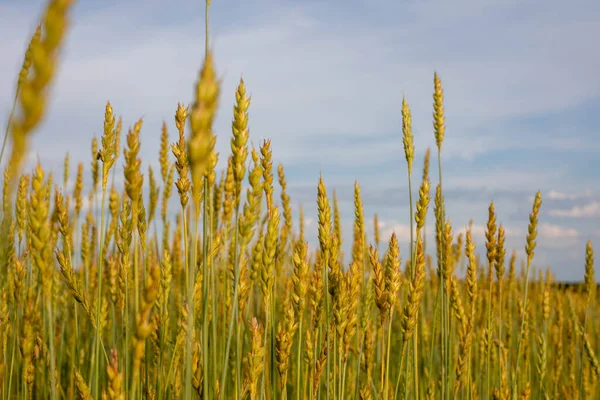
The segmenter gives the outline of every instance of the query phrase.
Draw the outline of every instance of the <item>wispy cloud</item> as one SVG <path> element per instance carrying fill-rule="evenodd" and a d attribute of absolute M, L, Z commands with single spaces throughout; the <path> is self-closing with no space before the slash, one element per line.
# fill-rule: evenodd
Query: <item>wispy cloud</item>
<path fill-rule="evenodd" d="M 384 242 L 394 234 L 395 234 L 399 242 L 406 243 L 410 243 L 411 233 L 410 229 L 410 225 L 406 224 L 402 224 L 395 221 L 389 222 L 384 221 L 380 221 L 379 226 L 381 230 L 381 237 Z"/>
<path fill-rule="evenodd" d="M 480 224 L 472 224 L 471 231 L 474 236 L 484 237 L 487 230 L 487 226 Z M 512 237 L 521 236 L 523 233 L 522 229 L 517 228 L 513 227 L 509 227 L 503 226 L 504 231 L 505 233 L 505 237 Z"/>
<path fill-rule="evenodd" d="M 556 225 L 546 223 L 542 223 L 539 227 L 540 236 L 547 238 L 554 239 L 569 239 L 578 237 L 579 233 L 576 229 L 563 227 Z"/>
<path fill-rule="evenodd" d="M 559 191 L 555 190 L 551 190 L 547 195 L 548 198 L 554 200 L 574 200 L 583 197 L 587 197 L 591 195 L 591 191 L 588 189 L 581 193 L 566 193 Z"/>
<path fill-rule="evenodd" d="M 586 217 L 600 217 L 600 202 L 596 201 L 593 201 L 589 203 L 582 206 L 574 206 L 568 209 L 554 209 L 549 211 L 550 215 L 557 217 L 583 218 Z"/>

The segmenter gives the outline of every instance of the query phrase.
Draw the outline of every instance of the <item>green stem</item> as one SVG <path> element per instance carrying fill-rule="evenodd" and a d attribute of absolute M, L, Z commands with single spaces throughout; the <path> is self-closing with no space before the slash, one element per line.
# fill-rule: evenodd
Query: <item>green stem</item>
<path fill-rule="evenodd" d="M 187 217 L 186 206 L 181 205 L 182 219 L 182 228 L 181 226 L 184 249 L 184 265 L 186 269 L 184 276 L 184 286 L 189 293 L 189 288 L 188 281 L 190 280 L 188 267 L 189 263 L 189 259 L 188 246 L 189 248 L 188 238 Z M 186 341 L 185 362 L 184 367 L 186 371 L 184 392 L 187 394 L 188 386 L 191 394 L 191 370 L 189 378 L 187 375 L 188 366 L 191 366 L 191 331 L 189 328 L 186 334 Z M 189 325 L 189 319 L 185 321 Z M 188 308 L 190 307 L 188 298 Z"/>
<path fill-rule="evenodd" d="M 544 338 L 543 349 L 544 354 L 547 354 L 547 323 L 548 322 L 544 321 L 543 328 L 543 334 Z M 540 398 L 545 398 L 545 384 L 544 382 L 545 378 L 545 374 L 544 376 L 540 376 L 539 386 L 540 392 Z M 545 372 L 546 365 L 543 365 L 542 368 Z M 582 376 L 583 374 L 583 369 L 581 374 Z M 545 358 L 543 361 L 546 362 Z"/>
<path fill-rule="evenodd" d="M 208 331 L 209 327 L 208 314 L 208 265 L 208 257 L 210 257 L 211 263 L 211 277 L 213 293 L 213 315 L 216 315 L 216 296 L 214 275 L 214 266 L 212 262 L 212 218 L 206 218 L 213 213 L 207 212 L 210 208 L 208 204 L 212 204 L 212 188 L 209 187 L 207 178 L 204 178 L 203 227 L 203 322 L 202 326 L 203 370 L 203 391 L 205 397 L 210 397 L 210 392 L 208 369 Z M 205 0 L 205 57 L 209 55 L 209 14 L 210 0 Z M 216 339 L 216 318 L 213 317 L 213 335 L 212 339 L 213 357 L 213 373 L 216 379 L 217 370 L 216 349 L 217 344 Z M 208 241 L 210 241 L 210 247 L 206 246 Z M 207 251 L 211 253 L 207 257 Z"/>
<path fill-rule="evenodd" d="M 445 349 L 445 319 L 446 303 L 444 278 L 441 270 L 439 276 L 440 283 L 439 292 L 439 296 L 441 300 L 440 319 L 441 319 L 440 323 L 441 353 L 441 398 L 445 400 L 446 379 L 446 375 L 445 360 L 446 356 Z M 440 264 L 439 269 L 444 268 Z M 443 248 L 443 245 L 439 246 Z"/>
<path fill-rule="evenodd" d="M 360 387 L 360 365 L 362 357 L 364 344 L 364 334 L 362 340 L 361 339 L 358 333 L 356 337 L 359 337 L 359 343 L 360 343 L 358 356 L 357 361 L 357 366 L 356 381 L 354 398 L 357 398 L 358 396 L 359 391 Z"/>
<path fill-rule="evenodd" d="M 327 273 L 328 266 L 329 252 L 328 250 L 325 250 L 322 260 L 323 260 L 322 273 L 322 278 L 324 282 L 324 293 L 326 305 L 326 327 L 325 332 L 327 343 L 327 347 L 328 351 L 331 351 L 329 330 L 330 324 L 330 314 L 331 308 L 329 294 L 329 289 Z M 330 357 L 327 357 L 326 362 L 326 393 L 328 400 L 330 397 Z"/>
<path fill-rule="evenodd" d="M 20 91 L 20 87 L 17 87 L 17 88 L 13 102 L 13 103 L 6 126 L 5 131 L 5 135 L 3 141 L 2 147 L 0 151 L 0 163 L 2 161 L 6 146 L 11 124 L 12 124 L 12 120 L 14 117 L 14 113 L 16 109 L 16 105 L 18 100 L 18 98 Z"/>
<path fill-rule="evenodd" d="M 585 336 L 587 325 L 587 320 L 588 312 L 587 314 L 590 298 L 588 293 L 588 297 L 584 311 L 584 316 L 582 336 L 581 349 L 581 353 L 579 363 L 580 370 L 579 387 L 580 398 L 585 398 L 585 395 L 583 381 L 584 369 L 583 371 L 584 355 L 584 350 Z"/>
<path fill-rule="evenodd" d="M 192 395 L 192 336 L 194 332 L 194 289 L 196 256 L 198 229 L 197 230 L 199 216 L 196 214 L 195 223 L 195 228 L 192 233 L 191 250 L 189 244 L 186 247 L 186 255 L 187 260 L 186 264 L 187 278 L 187 303 L 188 309 L 186 325 L 187 325 L 186 342 L 186 348 L 185 369 L 186 373 L 185 380 L 185 398 L 190 399 Z M 187 236 L 187 218 L 184 211 L 184 229 Z M 188 243 L 187 238 L 184 238 L 185 243 Z M 189 250 L 191 256 L 187 256 Z"/>
<path fill-rule="evenodd" d="M 345 388 L 346 375 L 347 367 L 348 363 L 346 357 L 343 362 L 342 373 L 342 380 L 341 387 L 344 388 Z M 345 396 L 345 391 L 342 390 L 341 395 L 341 400 L 344 400 Z"/>
<path fill-rule="evenodd" d="M 234 290 L 232 308 L 230 315 L 228 328 L 226 350 L 225 350 L 223 371 L 221 376 L 222 392 L 225 397 L 227 395 L 226 388 L 226 375 L 233 331 L 233 326 L 238 313 L 239 279 L 240 270 L 239 261 L 239 206 L 235 209 L 235 223 L 234 246 Z M 239 398 L 240 393 L 237 394 Z"/>
<path fill-rule="evenodd" d="M 446 283 L 441 270 L 444 266 L 440 264 L 440 274 L 442 302 L 442 323 L 441 328 L 442 336 L 442 378 L 441 382 L 442 394 L 443 399 L 449 398 L 449 390 L 447 390 L 449 385 L 449 377 L 448 373 L 449 367 L 449 336 L 447 331 L 448 327 L 449 304 L 446 291 Z M 443 198 L 442 173 L 441 152 L 441 146 L 438 146 L 438 168 L 440 191 L 442 199 L 440 206 L 440 227 L 441 231 L 440 250 L 440 258 L 443 264 L 445 245 L 445 223 L 446 219 L 445 214 L 445 208 Z"/>
<path fill-rule="evenodd" d="M 414 239 L 413 197 L 412 194 L 412 176 L 410 172 L 408 173 L 409 195 L 409 213 L 411 242 L 410 243 L 411 271 L 411 276 L 413 280 L 416 272 L 416 258 L 415 254 L 416 250 L 416 243 Z M 417 318 L 414 329 L 415 333 L 412 338 L 413 348 L 413 380 L 415 395 L 415 399 L 419 399 L 418 358 L 418 320 Z"/>
<path fill-rule="evenodd" d="M 333 398 L 338 398 L 337 393 L 337 392 L 339 388 L 337 383 L 336 380 L 337 377 L 335 371 L 336 365 L 339 370 L 339 365 L 338 361 L 339 355 L 337 340 L 338 342 L 338 337 L 337 333 L 334 327 L 333 349 L 333 363 L 334 367 L 333 382 Z M 335 321 L 334 324 L 335 326 Z"/>
<path fill-rule="evenodd" d="M 517 380 L 520 363 L 521 350 L 522 346 L 522 338 L 524 329 L 526 313 L 527 313 L 527 299 L 529 283 L 529 275 L 531 263 L 531 257 L 527 258 L 526 270 L 525 285 L 524 289 L 523 312 L 521 323 L 519 331 L 517 351 L 517 355 L 515 368 L 513 373 L 512 382 L 513 387 L 512 394 L 512 398 L 516 400 L 517 394 Z"/>
<path fill-rule="evenodd" d="M 488 301 L 487 332 L 488 336 L 486 352 L 486 375 L 487 381 L 486 398 L 489 398 L 491 395 L 491 343 L 493 335 L 491 330 L 492 328 L 492 304 L 493 282 L 492 271 L 493 265 L 492 267 L 491 262 L 488 267 L 490 272 L 489 284 Z"/>
<path fill-rule="evenodd" d="M 202 242 L 203 248 L 203 288 L 203 304 L 202 327 L 202 337 L 203 377 L 203 391 L 208 397 L 210 388 L 209 384 L 208 365 L 209 361 L 208 348 L 209 324 L 208 313 L 209 299 L 208 258 L 208 252 L 212 253 L 208 246 L 208 241 L 211 236 L 208 232 L 212 224 L 207 218 L 208 212 L 208 201 L 210 201 L 208 180 L 205 178 L 203 184 L 204 195 L 203 208 L 203 238 Z M 216 342 L 213 337 L 213 347 L 216 347 Z M 217 323 L 213 317 L 213 325 Z M 211 269 L 215 269 L 211 262 Z M 212 311 L 214 316 L 215 310 Z"/>
<path fill-rule="evenodd" d="M 100 251 L 98 255 L 97 267 L 98 271 L 98 288 L 96 304 L 96 334 L 95 349 L 94 390 L 94 397 L 98 399 L 99 387 L 100 355 L 100 347 L 101 333 L 100 320 L 102 304 L 102 291 L 103 275 L 102 273 L 103 267 L 105 224 L 105 206 L 106 188 L 104 184 L 102 188 L 101 209 L 101 228 L 99 237 L 100 245 Z"/>
<path fill-rule="evenodd" d="M 303 319 L 303 315 L 302 310 L 299 310 L 300 315 L 299 326 L 298 339 L 296 367 L 297 373 L 296 372 L 297 377 L 296 382 L 296 400 L 300 400 L 301 396 L 301 369 L 302 339 Z"/>
<path fill-rule="evenodd" d="M 389 312 L 388 333 L 386 354 L 385 376 L 384 395 L 386 399 L 390 397 L 388 395 L 389 377 L 390 357 L 391 341 L 391 337 L 393 317 L 393 308 L 391 308 Z"/>
<path fill-rule="evenodd" d="M 340 377 L 342 361 L 341 360 L 342 358 L 341 355 L 342 339 L 341 334 L 338 339 L 337 333 L 335 337 L 339 342 L 339 346 L 336 341 L 334 344 L 336 351 L 337 373 L 334 374 L 334 398 L 341 398 L 341 381 Z"/>
<path fill-rule="evenodd" d="M 272 288 L 270 297 L 271 303 L 271 308 L 272 312 L 270 317 L 271 319 L 270 324 L 271 334 L 270 338 L 271 350 L 271 392 L 274 396 L 276 392 L 276 378 L 275 380 L 276 372 L 276 361 L 275 357 L 276 353 L 276 343 L 275 320 L 276 312 L 277 312 L 275 295 L 274 288 Z"/>
<path fill-rule="evenodd" d="M 269 328 L 268 330 L 270 313 L 269 312 L 269 303 L 268 299 L 265 299 L 265 325 L 264 338 L 263 349 L 265 350 L 264 354 L 267 354 L 266 350 Z M 260 398 L 261 400 L 264 398 L 266 382 L 265 376 L 267 372 L 267 368 L 265 366 L 261 375 L 261 391 Z M 263 364 L 266 364 L 266 355 L 265 359 Z"/>
<path fill-rule="evenodd" d="M 403 364 L 406 345 L 406 341 L 403 341 L 403 344 L 401 350 L 400 362 L 397 381 L 396 383 L 395 394 L 394 398 L 397 399 L 398 397 L 398 392 L 400 385 L 402 370 L 402 366 Z"/>
<path fill-rule="evenodd" d="M 51 376 L 50 380 L 51 384 L 51 399 L 54 400 L 56 399 L 56 377 L 55 356 L 54 333 L 53 312 L 51 294 L 49 299 L 46 304 L 47 310 L 46 314 L 48 319 L 49 340 L 50 362 L 50 372 Z"/>
<path fill-rule="evenodd" d="M 498 326 L 498 339 L 501 344 L 503 344 L 502 325 L 503 322 L 502 317 L 503 302 L 502 291 L 502 277 L 498 277 L 498 288 L 499 304 L 498 317 L 499 321 Z M 498 355 L 501 356 L 501 351 L 499 347 L 498 351 Z M 497 379 L 500 380 L 500 378 Z"/>
<path fill-rule="evenodd" d="M 237 385 L 236 400 L 241 399 L 242 390 L 241 387 L 243 378 L 241 373 L 242 369 L 241 367 L 242 359 L 241 355 L 243 354 L 243 345 L 242 334 L 244 326 L 241 322 L 236 325 L 236 343 L 237 341 L 236 350 L 236 381 Z"/>
<path fill-rule="evenodd" d="M 128 349 L 128 345 L 130 342 L 130 336 L 131 334 L 128 328 L 129 312 L 130 312 L 129 305 L 129 294 L 128 296 L 129 289 L 128 280 L 129 282 L 128 272 L 125 272 L 125 279 L 124 302 L 124 308 L 122 311 L 122 333 L 125 337 L 125 339 L 122 343 L 122 351 L 125 356 L 124 371 L 124 377 L 125 387 L 127 387 L 129 375 L 131 353 Z M 130 266 L 121 266 L 124 268 L 128 269 Z M 129 249 L 125 250 L 129 252 Z"/>
<path fill-rule="evenodd" d="M 213 315 L 217 315 L 217 302 L 219 291 L 217 287 L 216 270 L 212 251 L 208 253 L 209 260 L 209 264 L 211 267 L 210 272 L 212 300 L 212 311 Z M 213 367 L 212 372 L 214 376 L 212 378 L 214 382 L 216 379 L 216 375 L 218 370 L 217 365 L 218 361 L 217 354 L 217 334 L 218 328 L 217 323 L 217 319 L 213 317 L 212 326 L 212 339 L 211 343 L 213 343 L 212 348 L 212 357 Z M 210 247 L 212 250 L 212 232 L 208 238 Z M 210 192 L 210 198 L 212 202 L 212 189 Z M 210 208 L 210 214 L 212 218 L 212 208 Z M 212 229 L 210 226 L 208 230 Z"/>
<path fill-rule="evenodd" d="M 380 353 L 379 357 L 380 361 L 380 386 L 378 391 L 379 395 L 378 397 L 385 398 L 384 387 L 385 389 L 385 338 L 384 340 L 385 334 L 385 325 L 384 321 L 381 321 L 379 332 L 379 338 L 380 336 L 379 344 L 379 348 Z"/>
<path fill-rule="evenodd" d="M 16 316 L 15 320 L 15 324 L 13 340 L 13 347 L 12 345 L 10 368 L 8 383 L 8 398 L 10 398 L 11 391 L 12 385 L 13 371 L 15 355 L 15 350 L 17 346 L 18 337 L 18 333 L 20 328 L 20 323 L 21 307 L 22 306 L 18 305 L 15 311 Z"/>

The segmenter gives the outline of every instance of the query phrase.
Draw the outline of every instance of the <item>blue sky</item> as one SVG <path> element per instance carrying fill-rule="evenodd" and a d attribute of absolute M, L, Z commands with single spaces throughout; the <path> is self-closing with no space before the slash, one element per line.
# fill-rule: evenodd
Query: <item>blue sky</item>
<path fill-rule="evenodd" d="M 498 219 L 507 229 L 507 246 L 522 254 L 533 195 L 539 188 L 543 196 L 536 266 L 551 267 L 558 279 L 577 280 L 583 276 L 584 244 L 589 239 L 600 249 L 600 142 L 597 129 L 600 124 L 600 53 L 595 51 L 600 33 L 600 3 L 594 0 L 485 0 L 442 0 L 252 1 L 212 0 L 211 30 L 216 66 L 223 84 L 215 130 L 223 168 L 228 150 L 235 87 L 242 75 L 253 98 L 250 110 L 251 139 L 256 146 L 265 138 L 271 138 L 275 161 L 284 164 L 294 205 L 303 204 L 310 223 L 311 242 L 316 236 L 316 183 L 321 172 L 329 188 L 337 190 L 342 212 L 346 244 L 351 238 L 353 181 L 357 179 L 362 188 L 369 237 L 373 238 L 371 217 L 378 212 L 384 234 L 398 233 L 407 255 L 408 218 L 406 166 L 403 153 L 400 108 L 403 94 L 412 108 L 415 139 L 417 187 L 425 147 L 434 145 L 431 117 L 434 70 L 440 74 L 444 85 L 447 128 L 443 151 L 444 185 L 448 213 L 457 234 L 473 219 L 478 247 L 484 249 L 483 234 L 489 202 L 495 200 Z M 116 113 L 123 116 L 126 128 L 143 116 L 142 143 L 145 164 L 156 163 L 161 123 L 166 119 L 175 140 L 173 116 L 178 101 L 190 103 L 204 48 L 203 2 L 183 0 L 176 3 L 156 0 L 87 1 L 77 3 L 48 115 L 33 141 L 30 163 L 38 157 L 59 176 L 65 148 L 71 153 L 72 165 L 82 160 L 88 168 L 91 137 L 101 134 L 105 101 L 110 100 Z M 0 123 L 5 124 L 25 46 L 43 7 L 44 1 L 0 0 Z"/>

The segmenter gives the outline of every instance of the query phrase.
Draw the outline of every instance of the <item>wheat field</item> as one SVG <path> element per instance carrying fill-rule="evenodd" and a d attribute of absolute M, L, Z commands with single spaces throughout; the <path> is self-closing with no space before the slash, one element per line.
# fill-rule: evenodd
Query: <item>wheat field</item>
<path fill-rule="evenodd" d="M 505 233 L 490 202 L 484 243 L 475 243 L 471 229 L 454 229 L 445 207 L 442 174 L 443 144 L 446 139 L 442 80 L 437 73 L 433 76 L 433 125 L 436 147 L 416 161 L 409 99 L 401 100 L 402 135 L 410 202 L 411 250 L 401 255 L 397 236 L 382 237 L 377 219 L 365 219 L 359 183 L 355 183 L 353 237 L 342 238 L 339 205 L 321 177 L 315 183 L 314 199 L 318 210 L 318 244 L 309 248 L 304 212 L 293 215 L 284 166 L 273 166 L 271 141 L 265 140 L 256 148 L 249 144 L 249 115 L 252 105 L 243 79 L 236 88 L 231 137 L 215 137 L 212 126 L 221 98 L 219 73 L 209 50 L 209 0 L 206 4 L 205 57 L 194 86 L 193 103 L 173 105 L 173 119 L 155 134 L 160 146 L 158 172 L 147 166 L 139 151 L 143 119 L 125 128 L 117 111 L 106 103 L 103 134 L 91 140 L 90 161 L 73 167 L 66 152 L 63 171 L 51 171 L 39 163 L 32 171 L 22 168 L 32 136 L 48 110 L 49 90 L 60 66 L 60 52 L 68 31 L 73 0 L 49 0 L 23 59 L 0 158 L 5 164 L 0 249 L 0 389 L 3 399 L 505 399 L 600 399 L 600 314 L 592 242 L 585 247 L 585 264 L 580 266 L 581 285 L 563 285 L 535 264 L 536 240 L 543 194 L 534 190 L 522 260 L 505 245 Z M 424 243 L 426 218 L 433 219 L 435 243 Z M 230 141 L 230 154 L 216 154 L 215 140 Z M 351 254 L 342 254 L 342 240 L 351 242 Z M 218 158 L 227 159 L 227 169 L 216 171 Z M 123 180 L 123 191 L 114 181 Z M 76 180 L 72 191 L 66 183 Z"/>

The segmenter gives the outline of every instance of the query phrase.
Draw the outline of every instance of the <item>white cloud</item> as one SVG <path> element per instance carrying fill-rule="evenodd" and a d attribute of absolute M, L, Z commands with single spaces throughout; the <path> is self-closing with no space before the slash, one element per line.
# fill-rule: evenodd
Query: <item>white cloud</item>
<path fill-rule="evenodd" d="M 473 224 L 471 231 L 474 237 L 484 237 L 487 230 L 487 225 L 477 224 Z M 518 236 L 522 235 L 522 230 L 515 228 L 507 227 L 503 226 L 505 233 L 505 237 L 511 237 Z M 464 230 L 468 229 L 468 227 Z"/>
<path fill-rule="evenodd" d="M 389 238 L 393 232 L 397 237 L 400 242 L 410 242 L 410 226 L 407 224 L 398 223 L 397 221 L 392 221 L 384 222 L 380 221 L 379 224 L 381 230 L 382 238 Z M 476 224 L 471 225 L 471 231 L 475 242 L 483 243 L 485 240 L 486 225 Z M 504 227 L 505 231 L 505 238 L 520 237 L 523 233 L 521 229 L 509 227 Z M 463 240 L 466 232 L 469 227 L 468 225 L 457 225 L 452 227 L 453 231 L 453 240 L 455 240 L 459 234 L 463 234 Z M 427 240 L 434 240 L 435 227 L 428 223 L 426 227 Z"/>
<path fill-rule="evenodd" d="M 561 200 L 570 199 L 568 200 L 573 200 L 577 198 L 577 194 L 569 193 L 564 193 L 559 191 L 553 190 L 551 190 L 547 195 L 549 199 Z"/>
<path fill-rule="evenodd" d="M 585 197 L 589 197 L 592 193 L 591 189 L 587 189 L 580 193 L 567 193 L 556 190 L 552 190 L 545 196 L 549 199 L 556 200 L 573 200 Z"/>
<path fill-rule="evenodd" d="M 600 216 L 600 202 L 596 201 L 594 201 L 582 206 L 575 206 L 569 209 L 554 209 L 549 212 L 551 216 L 559 217 L 582 218 L 596 217 Z"/>
<path fill-rule="evenodd" d="M 411 235 L 410 226 L 406 224 L 402 224 L 394 221 L 387 222 L 379 221 L 379 225 L 380 229 L 382 243 L 386 244 L 386 243 L 394 232 L 399 242 L 406 243 L 410 242 Z"/>
<path fill-rule="evenodd" d="M 572 228 L 564 227 L 547 223 L 543 223 L 539 225 L 539 230 L 540 236 L 551 239 L 571 239 L 579 237 L 579 232 Z"/>
<path fill-rule="evenodd" d="M 304 221 L 306 229 L 307 228 L 311 228 L 316 225 L 316 220 L 312 218 L 309 217 L 304 219 L 306 220 Z"/>
<path fill-rule="evenodd" d="M 545 182 L 552 182 L 556 175 L 563 172 L 560 166 L 548 166 L 547 171 L 524 171 L 519 168 L 511 169 L 487 168 L 483 168 L 479 170 L 471 171 L 467 174 L 454 174 L 450 176 L 444 175 L 444 186 L 453 185 L 467 189 L 479 189 L 483 187 L 493 190 L 505 189 L 527 191 L 532 194 L 531 200 L 539 188 L 539 184 Z"/>

